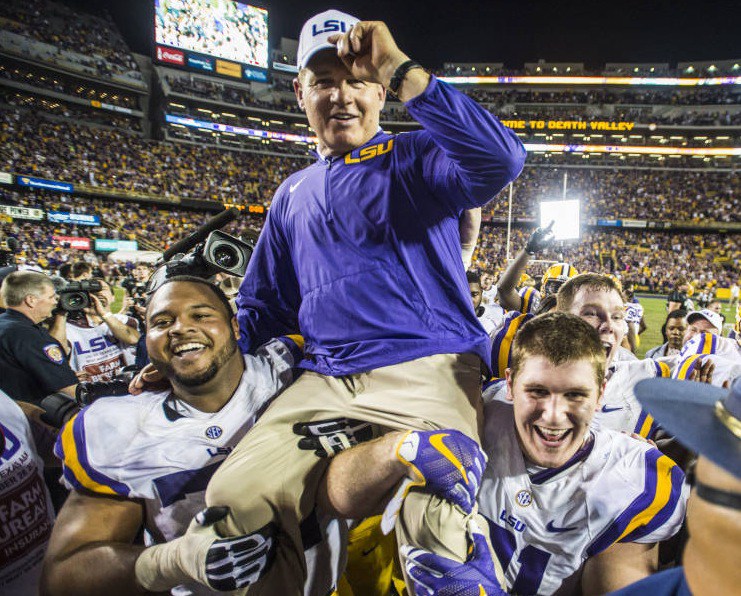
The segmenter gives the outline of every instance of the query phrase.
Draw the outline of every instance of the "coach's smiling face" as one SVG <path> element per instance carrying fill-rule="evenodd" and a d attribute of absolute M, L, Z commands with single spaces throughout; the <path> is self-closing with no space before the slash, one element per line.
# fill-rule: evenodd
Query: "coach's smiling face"
<path fill-rule="evenodd" d="M 378 131 L 380 119 L 380 111 L 385 101 L 385 90 L 381 85 L 356 79 L 337 56 L 334 50 L 324 50 L 315 55 L 294 81 L 294 88 L 299 106 L 306 111 L 309 122 L 319 139 L 318 150 L 322 156 L 337 156 L 342 155 L 368 142 Z"/>

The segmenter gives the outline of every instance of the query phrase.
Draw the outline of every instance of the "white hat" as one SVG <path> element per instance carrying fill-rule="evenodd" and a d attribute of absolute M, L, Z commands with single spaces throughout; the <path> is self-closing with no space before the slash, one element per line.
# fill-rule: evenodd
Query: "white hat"
<path fill-rule="evenodd" d="M 299 39 L 297 58 L 297 65 L 299 69 L 304 68 L 312 56 L 321 50 L 335 48 L 335 46 L 327 41 L 330 36 L 347 33 L 353 25 L 359 22 L 358 18 L 334 9 L 330 9 L 311 18 L 303 25 Z"/>
<path fill-rule="evenodd" d="M 714 327 L 718 330 L 718 333 L 722 333 L 723 327 L 723 321 L 722 316 L 718 313 L 705 308 L 701 310 L 691 312 L 686 316 L 686 320 L 690 325 L 694 319 L 703 318 L 709 322 Z"/>

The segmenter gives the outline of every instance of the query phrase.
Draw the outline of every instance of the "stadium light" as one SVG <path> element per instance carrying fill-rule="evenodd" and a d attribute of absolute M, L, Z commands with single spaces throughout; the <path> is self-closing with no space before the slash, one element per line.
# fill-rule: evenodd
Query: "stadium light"
<path fill-rule="evenodd" d="M 552 200 L 540 202 L 540 227 L 546 227 L 553 221 L 553 230 L 556 240 L 571 240 L 580 238 L 580 200 L 576 199 L 569 199 L 565 200 Z"/>

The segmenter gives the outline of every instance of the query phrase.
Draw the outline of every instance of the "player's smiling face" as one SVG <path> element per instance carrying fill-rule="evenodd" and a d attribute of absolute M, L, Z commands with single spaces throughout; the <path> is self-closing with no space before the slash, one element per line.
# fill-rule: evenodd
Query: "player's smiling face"
<path fill-rule="evenodd" d="M 239 332 L 236 320 L 211 290 L 205 284 L 179 281 L 166 284 L 155 293 L 148 308 L 146 345 L 151 360 L 158 370 L 174 383 L 190 388 L 202 386 L 211 381 L 232 358 L 241 358 L 237 349 L 236 338 Z"/>
<path fill-rule="evenodd" d="M 355 78 L 333 51 L 327 50 L 316 54 L 302 71 L 300 77 L 294 81 L 294 88 L 299 105 L 306 112 L 309 123 L 318 137 L 320 153 L 324 156 L 337 156 L 342 155 L 364 144 L 372 138 L 378 130 L 381 110 L 385 97 L 385 91 L 381 85 L 365 82 Z"/>
<path fill-rule="evenodd" d="M 594 327 L 599 333 L 606 354 L 608 367 L 612 362 L 626 333 L 624 306 L 623 299 L 619 292 L 612 290 L 595 289 L 583 285 L 576 293 L 570 308 L 569 312 L 580 317 Z"/>
<path fill-rule="evenodd" d="M 561 467 L 576 453 L 583 443 L 600 400 L 603 388 L 599 386 L 595 377 L 595 365 L 587 359 L 555 365 L 543 356 L 528 356 L 513 379 L 509 368 L 506 372 L 508 388 L 508 397 L 513 403 L 515 423 L 519 442 L 525 457 L 534 464 L 549 468 Z"/>

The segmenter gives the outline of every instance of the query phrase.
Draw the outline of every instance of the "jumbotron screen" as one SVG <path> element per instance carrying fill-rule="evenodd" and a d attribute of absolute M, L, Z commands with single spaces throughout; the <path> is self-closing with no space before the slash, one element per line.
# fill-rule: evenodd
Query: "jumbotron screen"
<path fill-rule="evenodd" d="M 268 13 L 266 9 L 228 0 L 154 0 L 155 10 L 155 58 L 160 63 L 177 66 L 209 74 L 215 74 L 227 77 L 266 81 L 269 61 L 268 34 Z"/>

